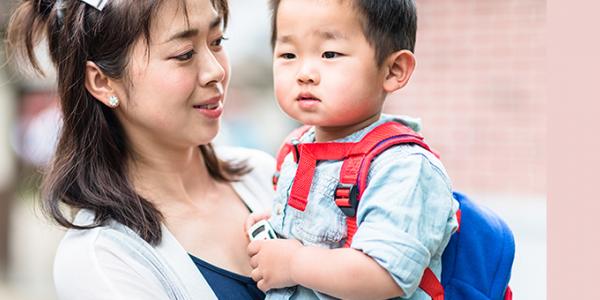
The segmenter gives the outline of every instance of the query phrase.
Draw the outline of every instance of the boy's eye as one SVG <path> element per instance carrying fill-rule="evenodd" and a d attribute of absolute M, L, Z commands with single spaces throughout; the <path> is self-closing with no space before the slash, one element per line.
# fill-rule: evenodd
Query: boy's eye
<path fill-rule="evenodd" d="M 332 59 L 341 56 L 341 54 L 336 52 L 331 51 L 327 51 L 322 54 L 322 57 L 328 59 Z"/>
<path fill-rule="evenodd" d="M 284 53 L 280 55 L 281 58 L 286 59 L 292 59 L 296 58 L 296 55 L 292 53 Z"/>
<path fill-rule="evenodd" d="M 174 57 L 176 59 L 180 61 L 187 61 L 191 59 L 196 53 L 196 51 L 192 49 L 192 50 L 189 51 L 185 53 Z"/>

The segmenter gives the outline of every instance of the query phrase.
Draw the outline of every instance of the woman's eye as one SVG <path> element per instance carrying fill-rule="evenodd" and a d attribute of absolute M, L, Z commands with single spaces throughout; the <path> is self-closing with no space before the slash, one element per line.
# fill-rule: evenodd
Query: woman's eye
<path fill-rule="evenodd" d="M 174 57 L 176 59 L 180 61 L 187 61 L 191 59 L 196 53 L 196 51 L 192 49 L 192 50 L 189 51 L 185 53 Z"/>
<path fill-rule="evenodd" d="M 292 59 L 296 58 L 296 55 L 292 53 L 284 53 L 280 55 L 281 58 L 286 59 Z"/>
<path fill-rule="evenodd" d="M 327 51 L 322 54 L 322 57 L 328 59 L 332 59 L 341 56 L 341 54 L 336 52 L 331 51 Z"/>
<path fill-rule="evenodd" d="M 229 39 L 223 36 L 222 36 L 220 37 L 214 41 L 213 40 L 212 46 L 218 47 L 222 46 L 223 41 L 225 41 Z"/>

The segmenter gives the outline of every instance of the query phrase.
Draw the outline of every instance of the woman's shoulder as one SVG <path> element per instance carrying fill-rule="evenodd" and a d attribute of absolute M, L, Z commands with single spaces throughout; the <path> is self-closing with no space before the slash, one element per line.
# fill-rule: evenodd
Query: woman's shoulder
<path fill-rule="evenodd" d="M 113 221 L 109 221 L 104 225 L 87 229 L 68 229 L 60 243 L 57 249 L 54 265 L 54 272 L 56 277 L 61 278 L 66 274 L 73 274 L 75 271 L 87 273 L 95 271 L 98 266 L 98 259 L 107 258 L 102 255 L 109 253 L 117 256 L 124 252 L 119 251 L 117 241 L 121 241 L 125 243 L 137 242 L 134 236 L 130 236 L 119 224 Z M 73 223 L 82 226 L 93 224 L 94 220 L 94 213 L 88 210 L 82 210 L 77 213 Z"/>
<path fill-rule="evenodd" d="M 106 298 L 121 299 L 125 296 L 138 297 L 155 294 L 164 295 L 159 282 L 152 276 L 143 275 L 150 271 L 139 258 L 152 259 L 152 247 L 129 229 L 115 221 L 110 221 L 105 225 L 89 229 L 69 229 L 58 246 L 54 264 L 54 281 L 58 295 L 60 299 L 80 299 L 82 295 L 95 295 L 89 299 Z M 75 218 L 74 223 L 78 225 L 87 225 L 93 223 L 94 213 L 87 210 L 80 210 Z"/>

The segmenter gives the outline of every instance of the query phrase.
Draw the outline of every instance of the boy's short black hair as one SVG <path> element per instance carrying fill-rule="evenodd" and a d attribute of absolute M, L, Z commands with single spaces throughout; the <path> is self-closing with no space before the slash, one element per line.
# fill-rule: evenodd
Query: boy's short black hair
<path fill-rule="evenodd" d="M 414 53 L 416 39 L 417 19 L 416 5 L 414 0 L 349 0 L 357 12 L 362 24 L 364 34 L 367 40 L 375 50 L 377 62 L 380 66 L 389 54 L 400 50 L 409 50 Z M 270 0 L 272 12 L 272 29 L 271 44 L 274 48 L 277 33 L 276 22 L 278 7 L 282 0 Z"/>

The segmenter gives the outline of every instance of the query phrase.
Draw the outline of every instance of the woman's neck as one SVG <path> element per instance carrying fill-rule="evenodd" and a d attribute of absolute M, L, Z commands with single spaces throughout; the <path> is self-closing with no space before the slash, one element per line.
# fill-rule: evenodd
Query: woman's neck
<path fill-rule="evenodd" d="M 155 204 L 160 206 L 165 203 L 174 201 L 181 202 L 193 202 L 204 197 L 201 197 L 215 187 L 216 183 L 210 176 L 206 167 L 201 153 L 198 147 L 191 148 L 177 151 L 172 149 L 160 151 L 155 148 L 151 151 L 137 150 L 129 165 L 129 175 L 137 192 L 142 196 Z"/>

